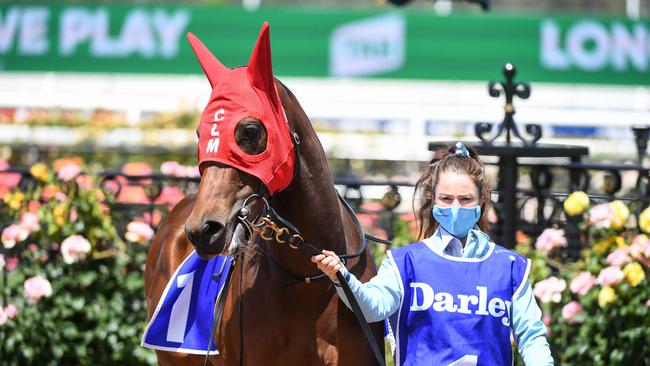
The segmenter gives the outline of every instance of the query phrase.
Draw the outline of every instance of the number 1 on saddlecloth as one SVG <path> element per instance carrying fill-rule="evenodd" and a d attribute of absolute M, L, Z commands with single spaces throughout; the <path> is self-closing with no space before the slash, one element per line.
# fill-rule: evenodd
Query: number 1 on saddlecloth
<path fill-rule="evenodd" d="M 168 327 L 166 341 L 173 342 L 183 343 L 189 313 L 191 297 L 193 286 L 194 271 L 177 277 L 176 285 L 183 290 L 172 307 L 169 324 Z"/>

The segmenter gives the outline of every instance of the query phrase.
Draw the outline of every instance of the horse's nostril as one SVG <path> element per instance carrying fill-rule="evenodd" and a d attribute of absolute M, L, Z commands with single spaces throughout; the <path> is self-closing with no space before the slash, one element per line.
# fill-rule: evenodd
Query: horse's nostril
<path fill-rule="evenodd" d="M 203 226 L 202 228 L 202 232 L 204 236 L 208 238 L 222 230 L 224 226 L 220 223 L 216 221 L 206 221 Z"/>

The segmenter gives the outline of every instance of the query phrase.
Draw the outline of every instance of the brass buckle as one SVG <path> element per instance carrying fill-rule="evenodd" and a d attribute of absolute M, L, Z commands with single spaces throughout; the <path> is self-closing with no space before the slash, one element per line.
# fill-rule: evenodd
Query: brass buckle
<path fill-rule="evenodd" d="M 274 233 L 277 237 L 278 230 L 279 230 L 276 224 L 271 220 L 267 217 L 265 217 L 260 220 L 262 221 L 264 225 L 262 227 L 260 231 L 260 236 L 265 240 L 273 240 L 274 238 Z"/>
<path fill-rule="evenodd" d="M 289 234 L 289 230 L 288 229 L 283 227 L 278 229 L 276 225 L 276 232 L 275 239 L 277 243 L 282 244 L 288 242 L 285 240 L 283 240 L 280 238 L 283 233 Z"/>
<path fill-rule="evenodd" d="M 260 236 L 261 237 L 265 240 L 272 240 L 274 231 L 273 231 L 272 227 L 266 226 L 264 226 L 259 230 Z"/>

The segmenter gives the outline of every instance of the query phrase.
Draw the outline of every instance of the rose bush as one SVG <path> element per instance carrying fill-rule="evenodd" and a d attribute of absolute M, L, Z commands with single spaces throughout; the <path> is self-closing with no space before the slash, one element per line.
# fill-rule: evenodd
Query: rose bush
<path fill-rule="evenodd" d="M 534 293 L 542 309 L 549 328 L 549 340 L 556 363 L 563 365 L 650 365 L 650 288 L 648 281 L 650 258 L 650 240 L 646 234 L 650 232 L 650 208 L 645 209 L 636 220 L 625 203 L 618 200 L 591 205 L 584 192 L 574 192 L 563 202 L 566 216 L 580 221 L 581 240 L 585 245 L 576 261 L 569 261 L 561 258 L 559 251 L 566 243 L 560 229 L 554 228 L 547 229 L 536 241 L 538 250 L 533 249 L 533 239 L 525 238 L 516 249 L 530 258 L 533 264 L 531 275 Z"/>
<path fill-rule="evenodd" d="M 4 365 L 42 364 L 47 365 L 140 365 L 156 363 L 153 352 L 139 346 L 146 319 L 146 310 L 143 289 L 143 266 L 146 256 L 147 245 L 154 232 L 141 224 L 144 218 L 126 228 L 126 222 L 117 224 L 108 204 L 112 199 L 109 193 L 100 189 L 95 178 L 84 173 L 85 168 L 74 161 L 65 161 L 53 169 L 43 164 L 35 164 L 30 170 L 33 179 L 26 184 L 14 183 L 3 192 L 0 214 L 1 245 L 0 254 L 0 363 Z M 131 233 L 125 242 L 122 238 L 125 231 Z"/>

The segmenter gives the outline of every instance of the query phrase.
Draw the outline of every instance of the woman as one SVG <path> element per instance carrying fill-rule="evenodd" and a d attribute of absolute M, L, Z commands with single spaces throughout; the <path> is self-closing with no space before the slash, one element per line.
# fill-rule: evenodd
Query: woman
<path fill-rule="evenodd" d="M 475 152 L 459 142 L 454 146 L 436 151 L 432 162 L 417 183 L 416 188 L 422 203 L 419 211 L 420 237 L 424 231 L 425 240 L 389 251 L 376 276 L 364 285 L 347 271 L 337 256 L 328 250 L 311 258 L 335 284 L 339 295 L 347 305 L 346 299 L 336 280 L 336 272 L 340 271 L 344 274 L 368 321 L 375 322 L 389 317 L 391 328 L 397 342 L 394 355 L 397 365 L 511 365 L 512 359 L 511 332 L 526 365 L 554 365 L 546 338 L 546 327 L 541 321 L 541 312 L 533 296 L 528 277 L 531 262 L 521 255 L 497 245 L 482 231 L 486 226 L 491 191 L 485 175 L 483 166 Z"/>

